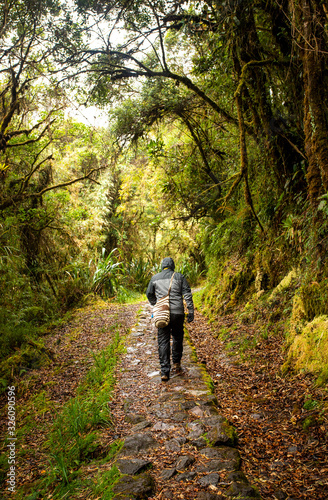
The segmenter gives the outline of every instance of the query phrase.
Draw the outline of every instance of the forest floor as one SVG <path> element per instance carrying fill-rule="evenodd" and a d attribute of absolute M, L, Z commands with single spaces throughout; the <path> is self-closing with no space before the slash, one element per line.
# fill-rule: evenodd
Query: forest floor
<path fill-rule="evenodd" d="M 49 487 L 47 496 L 37 496 L 35 487 L 49 467 L 48 445 L 49 431 L 55 418 L 66 403 L 76 396 L 78 388 L 94 363 L 94 354 L 106 348 L 117 331 L 126 345 L 126 352 L 118 354 L 121 359 L 116 370 L 117 384 L 109 404 L 112 420 L 111 425 L 101 429 L 101 443 L 90 455 L 87 463 L 80 468 L 80 477 L 84 476 L 88 482 L 64 498 L 79 499 L 105 498 L 90 491 L 90 483 L 97 480 L 97 474 L 107 472 L 113 461 L 106 462 L 106 451 L 111 443 L 124 439 L 139 428 L 141 432 L 151 430 L 160 444 L 157 455 L 152 457 L 153 468 L 148 471 L 156 481 L 154 500 L 169 498 L 191 499 L 196 498 L 188 480 L 176 482 L 162 474 L 164 469 L 173 469 L 175 461 L 184 454 L 184 438 L 177 442 L 163 441 L 163 436 L 174 437 L 175 429 L 180 426 L 179 418 L 167 423 L 164 409 L 159 406 L 149 413 L 155 401 L 165 405 L 168 401 L 166 393 L 187 392 L 188 377 L 173 378 L 166 386 L 159 380 L 155 328 L 147 324 L 142 335 L 133 328 L 138 320 L 138 310 L 145 307 L 145 303 L 122 305 L 99 303 L 77 311 L 70 322 L 58 328 L 45 339 L 46 349 L 52 353 L 52 361 L 46 366 L 30 371 L 15 382 L 19 404 L 17 412 L 17 447 L 16 480 L 20 492 L 16 495 L 3 491 L 3 498 L 63 498 L 51 494 L 53 490 Z M 327 448 L 327 422 L 320 403 L 328 398 L 325 389 L 314 388 L 311 378 L 303 376 L 281 377 L 279 370 L 283 360 L 283 337 L 278 334 L 248 346 L 248 350 L 232 356 L 228 349 L 240 336 L 252 338 L 252 326 L 238 323 L 238 310 L 235 315 L 218 318 L 215 327 L 209 325 L 204 316 L 196 312 L 195 321 L 186 326 L 198 359 L 214 382 L 214 391 L 218 401 L 218 411 L 235 426 L 238 436 L 238 449 L 242 458 L 242 469 L 252 485 L 256 486 L 264 500 L 327 500 L 328 483 Z M 200 408 L 199 415 L 189 398 L 184 404 L 186 416 L 194 421 L 204 416 L 201 399 L 196 405 Z M 198 498 L 220 498 L 218 488 L 209 485 L 198 488 L 201 493 L 210 487 L 208 495 Z M 189 379 L 196 389 L 195 368 L 190 365 L 186 370 L 190 375 Z M 229 334 L 223 341 L 217 337 L 216 331 L 224 327 Z M 188 444 L 188 455 L 194 455 L 196 462 L 200 452 Z M 5 435 L 6 422 L 3 417 L 1 432 Z M 147 413 L 149 419 L 138 419 L 138 415 Z M 191 355 L 186 343 L 186 360 Z M 149 323 L 149 311 L 143 321 Z M 5 394 L 0 403 L 5 408 Z"/>
<path fill-rule="evenodd" d="M 313 377 L 304 375 L 292 375 L 282 376 L 280 369 L 284 361 L 284 337 L 282 331 L 254 343 L 256 331 L 252 325 L 241 323 L 237 311 L 233 314 L 216 319 L 215 327 L 209 326 L 204 317 L 196 311 L 195 322 L 188 326 L 189 333 L 195 346 L 199 361 L 204 364 L 214 383 L 220 410 L 235 427 L 239 438 L 238 447 L 241 453 L 243 464 L 242 468 L 252 484 L 256 485 L 263 499 L 294 500 L 323 500 L 328 498 L 328 475 L 327 452 L 328 422 L 323 408 L 328 399 L 327 389 L 315 387 Z M 248 341 L 247 349 L 242 352 L 237 344 L 245 337 Z M 227 331 L 223 341 L 216 336 L 216 331 Z"/>

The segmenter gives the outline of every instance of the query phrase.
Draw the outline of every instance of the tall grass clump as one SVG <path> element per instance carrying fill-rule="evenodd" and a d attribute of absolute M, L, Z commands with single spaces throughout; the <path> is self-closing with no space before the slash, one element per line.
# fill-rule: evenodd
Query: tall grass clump
<path fill-rule="evenodd" d="M 197 262 L 191 261 L 189 258 L 185 257 L 184 258 L 180 260 L 177 264 L 177 268 L 178 272 L 179 272 L 185 276 L 191 286 L 192 286 L 196 285 L 199 280 L 205 272 L 205 270 L 201 268 L 200 264 Z"/>
<path fill-rule="evenodd" d="M 107 298 L 113 296 L 117 290 L 119 284 L 122 277 L 125 273 L 125 269 L 123 263 L 118 261 L 115 254 L 117 249 L 113 249 L 106 257 L 106 249 L 102 248 L 101 256 L 98 260 L 96 268 L 92 280 L 92 289 L 95 293 Z"/>
<path fill-rule="evenodd" d="M 127 273 L 126 273 L 130 280 L 132 286 L 136 290 L 143 293 L 147 287 L 148 283 L 155 271 L 149 260 L 146 259 L 141 256 L 130 260 L 126 265 Z"/>

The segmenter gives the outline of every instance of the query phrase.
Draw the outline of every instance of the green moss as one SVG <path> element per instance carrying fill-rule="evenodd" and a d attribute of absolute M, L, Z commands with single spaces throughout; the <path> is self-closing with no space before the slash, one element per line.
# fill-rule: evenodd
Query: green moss
<path fill-rule="evenodd" d="M 45 348 L 42 340 L 37 341 L 33 340 L 29 340 L 27 344 L 23 346 L 14 354 L 5 360 L 0 365 L 0 377 L 7 381 L 11 381 L 14 376 L 19 375 L 19 376 L 31 369 L 36 369 L 51 362 L 51 355 Z"/>
<path fill-rule="evenodd" d="M 232 259 L 224 265 L 218 268 L 215 274 L 211 276 L 209 282 L 205 287 L 195 298 L 196 307 L 207 316 L 210 321 L 214 322 L 219 314 L 226 314 L 230 312 L 246 297 L 250 296 L 254 291 L 254 273 L 250 264 L 246 261 L 236 261 Z"/>
<path fill-rule="evenodd" d="M 207 386 L 209 390 L 210 394 L 214 394 L 215 390 L 214 382 L 203 365 L 199 364 L 200 368 L 201 366 L 202 378 L 203 380 Z M 198 363 L 198 359 L 196 350 L 194 346 L 187 330 L 185 328 L 185 336 L 192 350 L 191 356 L 192 360 Z"/>
<path fill-rule="evenodd" d="M 316 425 L 316 420 L 311 416 L 307 417 L 306 417 L 303 422 L 302 425 L 303 430 L 307 431 L 310 428 Z"/>
<path fill-rule="evenodd" d="M 301 324 L 305 321 L 306 315 L 304 305 L 302 298 L 299 293 L 294 296 L 293 303 L 293 305 L 291 317 L 291 323 L 292 327 L 297 327 L 297 325 Z"/>
<path fill-rule="evenodd" d="M 209 390 L 210 394 L 214 394 L 215 392 L 215 386 L 213 381 L 209 374 L 204 366 L 201 366 L 202 376 L 203 379 L 205 383 Z"/>
<path fill-rule="evenodd" d="M 291 368 L 298 372 L 310 372 L 318 377 L 317 382 L 321 384 L 326 383 L 328 372 L 328 316 L 323 315 L 315 318 L 311 321 L 302 326 L 301 322 L 293 323 L 293 328 L 290 339 L 290 344 L 287 361 L 284 366 L 284 370 Z M 298 310 L 302 310 L 300 304 Z"/>
<path fill-rule="evenodd" d="M 328 280 L 324 279 L 323 281 L 319 282 L 314 280 L 309 283 L 303 284 L 300 290 L 300 295 L 304 305 L 304 311 L 305 315 L 308 320 L 312 320 L 315 316 L 328 315 L 328 303 L 327 299 L 328 293 Z"/>
<path fill-rule="evenodd" d="M 279 255 L 275 254 L 270 244 L 268 245 L 265 244 L 257 251 L 254 257 L 254 272 L 256 276 L 255 281 L 255 288 L 257 293 L 263 290 L 271 289 L 275 287 L 279 281 L 279 277 L 283 271 L 284 267 L 282 260 L 283 260 L 283 256 L 281 252 L 279 252 Z"/>
<path fill-rule="evenodd" d="M 298 278 L 300 272 L 296 269 L 292 269 L 280 282 L 274 289 L 271 294 L 268 301 L 272 302 L 283 293 L 287 290 L 290 289 Z"/>
<path fill-rule="evenodd" d="M 184 332 L 184 334 L 186 339 L 188 342 L 190 346 L 192 351 L 191 354 L 191 359 L 195 362 L 197 363 L 198 361 L 197 353 L 190 336 L 188 331 L 185 327 Z"/>
<path fill-rule="evenodd" d="M 212 446 L 217 446 L 224 443 L 224 445 L 229 446 L 235 446 L 237 442 L 238 438 L 237 433 L 234 427 L 233 427 L 226 419 L 218 425 L 212 428 L 207 434 L 207 439 L 211 447 Z"/>
<path fill-rule="evenodd" d="M 238 436 L 235 428 L 227 422 L 225 423 L 224 424 L 224 431 L 229 437 L 231 443 L 233 443 L 233 445 L 236 445 L 238 440 Z"/>

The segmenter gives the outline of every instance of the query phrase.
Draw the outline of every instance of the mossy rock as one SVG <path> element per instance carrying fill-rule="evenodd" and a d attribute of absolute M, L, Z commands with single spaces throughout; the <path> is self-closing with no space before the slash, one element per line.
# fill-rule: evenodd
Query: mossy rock
<path fill-rule="evenodd" d="M 306 314 L 303 300 L 299 294 L 298 294 L 294 296 L 291 317 L 291 324 L 292 328 L 293 326 L 297 328 L 298 325 L 304 323 L 306 318 Z M 296 331 L 296 333 L 300 333 L 298 332 Z"/>
<path fill-rule="evenodd" d="M 288 290 L 292 287 L 295 286 L 296 282 L 298 279 L 300 272 L 298 269 L 292 269 L 280 282 L 274 289 L 271 294 L 269 298 L 269 302 L 273 302 L 282 294 Z"/>
<path fill-rule="evenodd" d="M 272 244 L 269 237 L 268 244 L 261 247 L 254 256 L 254 272 L 257 278 L 257 290 L 262 289 L 266 290 L 268 289 L 272 289 L 278 285 L 286 271 L 286 265 L 288 265 L 290 261 L 284 257 L 287 255 L 283 252 L 276 253 L 272 249 Z M 259 273 L 262 276 L 258 276 Z M 261 283 L 258 283 L 259 279 Z"/>
<path fill-rule="evenodd" d="M 232 497 L 236 500 L 244 500 L 259 499 L 261 498 L 257 490 L 248 484 L 243 482 L 233 482 L 232 484 L 226 493 L 227 497 Z"/>
<path fill-rule="evenodd" d="M 220 446 L 216 447 L 208 447 L 200 449 L 200 453 L 205 456 L 208 460 L 198 465 L 197 470 L 200 472 L 226 471 L 230 471 L 235 472 L 239 470 L 241 465 L 241 459 L 239 451 L 235 448 L 226 446 Z"/>
<path fill-rule="evenodd" d="M 147 473 L 143 473 L 135 477 L 136 476 L 123 475 L 116 483 L 113 488 L 113 494 L 114 492 L 113 500 L 121 500 L 125 499 L 136 500 L 141 500 L 146 499 L 150 497 L 154 494 L 155 486 L 155 482 L 151 475 Z"/>
<path fill-rule="evenodd" d="M 221 445 L 230 446 L 234 446 L 237 442 L 237 435 L 236 431 L 234 427 L 230 425 L 225 418 L 222 422 L 218 422 L 207 434 L 207 439 L 211 446 L 217 446 Z"/>
<path fill-rule="evenodd" d="M 300 295 L 303 303 L 304 311 L 307 320 L 310 321 L 317 316 L 328 315 L 328 303 L 327 299 L 328 293 L 328 280 L 326 279 L 320 282 L 314 280 L 309 283 L 303 284 L 300 290 Z"/>
<path fill-rule="evenodd" d="M 197 298 L 197 306 L 208 316 L 213 319 L 219 314 L 227 314 L 246 296 L 252 295 L 255 290 L 254 286 L 255 280 L 254 272 L 249 262 L 231 259 L 225 265 L 220 267 L 202 292 Z"/>
<path fill-rule="evenodd" d="M 283 367 L 284 371 L 291 367 L 298 372 L 304 372 L 311 373 L 317 376 L 319 385 L 327 382 L 328 378 L 328 316 L 324 315 L 315 318 L 303 326 L 299 333 L 294 335 L 291 341 L 287 361 Z"/>
<path fill-rule="evenodd" d="M 291 315 L 286 333 L 287 345 L 291 345 L 294 342 L 295 336 L 301 334 L 303 329 L 306 324 L 306 318 L 303 301 L 299 293 L 298 293 L 293 297 L 293 302 Z M 290 360 L 287 360 L 286 366 L 284 366 L 283 371 L 287 371 L 286 370 L 290 363 Z"/>

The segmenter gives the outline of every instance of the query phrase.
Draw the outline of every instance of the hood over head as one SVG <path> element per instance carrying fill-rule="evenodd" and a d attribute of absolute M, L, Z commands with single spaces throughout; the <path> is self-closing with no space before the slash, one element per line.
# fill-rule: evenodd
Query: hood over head
<path fill-rule="evenodd" d="M 161 269 L 163 270 L 165 268 L 171 268 L 169 269 L 173 270 L 175 269 L 175 265 L 173 259 L 171 257 L 167 257 L 165 258 L 164 258 L 161 264 Z"/>

